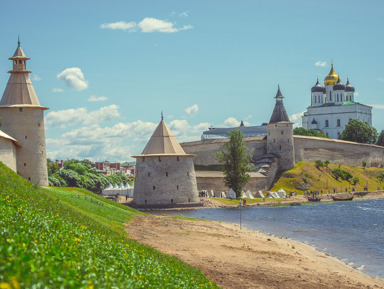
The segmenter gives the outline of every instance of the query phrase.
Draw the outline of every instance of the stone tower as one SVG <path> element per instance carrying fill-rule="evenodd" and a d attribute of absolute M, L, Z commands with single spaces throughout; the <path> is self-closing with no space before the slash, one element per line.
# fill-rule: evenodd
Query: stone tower
<path fill-rule="evenodd" d="M 41 106 L 35 92 L 29 77 L 30 71 L 26 70 L 26 63 L 30 58 L 26 57 L 18 41 L 18 46 L 13 56 L 9 59 L 13 64 L 13 70 L 9 71 L 10 77 L 0 103 L 0 129 L 5 133 L 17 140 L 20 144 L 16 151 L 17 160 L 16 164 L 17 168 L 17 173 L 26 179 L 43 186 L 48 186 L 48 179 L 46 159 L 46 151 L 44 121 L 44 110 L 49 109 Z"/>
<path fill-rule="evenodd" d="M 267 127 L 267 147 L 268 153 L 272 153 L 279 157 L 279 170 L 285 171 L 290 169 L 294 167 L 295 161 L 294 151 L 293 132 L 293 125 L 290 121 L 286 111 L 283 104 L 283 97 L 281 93 L 279 86 L 278 89 L 276 96 L 275 95 L 276 103 L 272 115 Z"/>
<path fill-rule="evenodd" d="M 186 154 L 166 124 L 162 119 L 146 146 L 141 155 L 133 157 L 137 159 L 136 164 L 136 174 L 133 199 L 135 204 L 141 207 L 184 206 L 189 206 L 198 203 L 198 193 L 193 161 L 194 155 Z"/>

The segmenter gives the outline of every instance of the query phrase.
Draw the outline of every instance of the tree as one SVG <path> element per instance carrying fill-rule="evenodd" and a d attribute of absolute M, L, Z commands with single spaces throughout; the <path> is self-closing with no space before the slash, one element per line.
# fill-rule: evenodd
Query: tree
<path fill-rule="evenodd" d="M 328 166 L 330 163 L 329 159 L 328 161 L 327 159 L 324 163 L 325 167 L 329 167 Z"/>
<path fill-rule="evenodd" d="M 362 165 L 365 170 L 367 163 L 366 161 L 362 161 Z"/>
<path fill-rule="evenodd" d="M 357 177 L 355 177 L 352 179 L 353 185 L 357 185 L 355 184 L 359 183 L 359 178 Z"/>
<path fill-rule="evenodd" d="M 339 138 L 343 140 L 351 141 L 361 143 L 373 144 L 376 143 L 377 137 L 377 133 L 376 129 L 372 127 L 366 122 L 362 122 L 356 119 L 351 119 L 345 127 L 344 131 L 339 135 Z"/>
<path fill-rule="evenodd" d="M 223 147 L 227 150 L 224 152 L 216 152 L 216 159 L 221 163 L 223 163 L 223 172 L 225 175 L 224 181 L 226 186 L 233 189 L 235 191 L 237 198 L 241 197 L 242 190 L 245 185 L 249 180 L 250 176 L 247 172 L 251 171 L 250 166 L 250 154 L 246 152 L 246 147 L 244 143 L 243 136 L 240 130 L 236 129 L 228 133 L 228 140 Z"/>
<path fill-rule="evenodd" d="M 295 135 L 312 136 L 318 137 L 329 138 L 321 132 L 313 129 L 306 129 L 302 127 L 298 127 L 293 129 L 293 134 Z"/>
<path fill-rule="evenodd" d="M 382 129 L 380 133 L 376 144 L 380 146 L 384 146 L 384 129 L 383 131 Z"/>
<path fill-rule="evenodd" d="M 50 176 L 54 174 L 58 171 L 59 171 L 59 166 L 49 158 L 47 158 L 47 164 L 48 176 Z"/>

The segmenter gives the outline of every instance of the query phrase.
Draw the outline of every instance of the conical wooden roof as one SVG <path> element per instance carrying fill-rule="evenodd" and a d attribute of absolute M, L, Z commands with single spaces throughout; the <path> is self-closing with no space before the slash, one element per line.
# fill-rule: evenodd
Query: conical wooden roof
<path fill-rule="evenodd" d="M 159 124 L 150 139 L 140 156 L 136 156 L 134 157 L 157 156 L 193 156 L 191 155 L 187 155 L 182 148 L 171 131 L 162 119 Z"/>
<path fill-rule="evenodd" d="M 8 72 L 11 74 L 4 92 L 2 97 L 0 101 L 0 108 L 5 107 L 32 107 L 37 108 L 48 109 L 48 108 L 41 106 L 38 99 L 29 76 L 30 71 L 26 70 L 26 66 L 25 62 L 31 58 L 26 57 L 21 47 L 20 46 L 20 42 L 18 42 L 18 46 L 13 56 L 14 57 L 8 58 L 17 62 L 13 64 L 13 70 Z M 16 63 L 22 63 L 23 60 L 24 65 L 18 64 Z"/>

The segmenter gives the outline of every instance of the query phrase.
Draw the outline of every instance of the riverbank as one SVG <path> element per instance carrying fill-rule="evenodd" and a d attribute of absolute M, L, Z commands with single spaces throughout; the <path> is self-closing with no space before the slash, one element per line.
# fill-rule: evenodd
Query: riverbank
<path fill-rule="evenodd" d="M 258 206 L 274 206 L 295 205 L 299 205 L 303 203 L 310 203 L 306 197 L 302 195 L 300 195 L 289 198 L 277 200 L 275 199 L 267 199 L 263 203 L 262 199 L 258 200 L 247 199 L 247 207 Z M 234 200 L 215 198 L 205 198 L 199 198 L 199 202 L 203 205 L 200 207 L 195 207 L 191 208 L 187 207 L 183 208 L 172 208 L 169 210 L 180 210 L 214 208 L 231 208 L 238 207 L 238 201 Z M 384 199 L 384 191 L 372 191 L 368 192 L 361 192 L 355 193 L 355 197 L 354 200 L 383 199 Z M 132 198 L 127 199 L 124 197 L 120 197 L 118 202 L 125 205 L 130 206 L 133 201 Z M 150 209 L 138 209 L 142 211 L 146 211 L 157 210 L 152 208 Z M 329 198 L 330 199 L 323 199 L 322 202 L 331 201 L 333 200 Z M 168 209 L 162 208 L 158 208 L 162 210 L 166 210 Z"/>
<path fill-rule="evenodd" d="M 189 264 L 198 268 L 212 280 L 224 288 L 384 288 L 384 280 L 365 275 L 333 257 L 317 251 L 311 247 L 302 243 L 287 239 L 268 236 L 262 233 L 246 229 L 233 224 L 185 218 L 157 216 L 139 216 L 126 227 L 129 236 L 160 251 L 177 257 Z"/>

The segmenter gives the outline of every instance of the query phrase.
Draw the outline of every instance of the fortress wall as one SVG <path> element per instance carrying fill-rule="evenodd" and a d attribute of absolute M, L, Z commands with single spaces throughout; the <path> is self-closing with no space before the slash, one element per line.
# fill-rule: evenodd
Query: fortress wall
<path fill-rule="evenodd" d="M 212 139 L 214 140 L 209 140 L 190 142 L 182 143 L 180 144 L 184 150 L 188 154 L 195 154 L 194 164 L 206 166 L 211 165 L 217 165 L 219 164 L 216 159 L 216 152 L 220 151 L 224 151 L 224 145 L 227 141 L 227 139 Z M 257 160 L 267 153 L 267 147 L 266 136 L 258 136 L 254 137 L 245 137 L 244 140 L 246 146 L 253 157 L 254 160 Z"/>
<path fill-rule="evenodd" d="M 383 167 L 384 161 L 384 147 L 366 144 L 360 144 L 352 142 L 314 137 L 302 136 L 294 136 L 294 140 L 295 156 L 296 162 L 303 161 L 313 162 L 317 160 L 321 160 L 323 161 L 328 160 L 332 163 L 339 163 L 351 166 L 362 166 L 362 162 L 366 161 L 368 166 Z"/>
<path fill-rule="evenodd" d="M 207 191 L 213 190 L 216 196 L 221 192 L 228 192 L 229 188 L 226 187 L 224 183 L 224 176 L 222 172 L 212 171 L 196 171 L 197 188 L 199 192 L 203 190 L 209 190 Z M 244 190 L 245 191 L 249 190 L 253 193 L 259 190 L 263 190 L 263 191 L 268 189 L 268 178 L 258 173 L 250 173 L 251 177 L 250 181 L 245 185 Z"/>
<path fill-rule="evenodd" d="M 16 153 L 16 148 L 12 141 L 8 139 L 0 137 L 0 161 L 2 162 L 15 172 L 17 172 Z"/>

